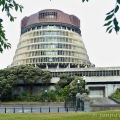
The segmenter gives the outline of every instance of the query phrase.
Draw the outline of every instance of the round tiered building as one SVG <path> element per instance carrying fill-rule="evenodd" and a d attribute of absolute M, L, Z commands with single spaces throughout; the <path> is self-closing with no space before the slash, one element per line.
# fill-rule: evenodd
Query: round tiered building
<path fill-rule="evenodd" d="M 90 67 L 92 66 L 89 60 L 86 49 L 81 36 L 80 23 L 80 21 L 76 16 L 67 14 L 59 10 L 51 9 L 46 9 L 32 15 L 28 17 L 24 17 L 21 22 L 21 34 L 20 38 L 15 55 L 13 59 L 12 66 L 15 66 L 23 64 L 32 65 L 40 67 L 41 69 L 62 68 L 79 68 Z"/>

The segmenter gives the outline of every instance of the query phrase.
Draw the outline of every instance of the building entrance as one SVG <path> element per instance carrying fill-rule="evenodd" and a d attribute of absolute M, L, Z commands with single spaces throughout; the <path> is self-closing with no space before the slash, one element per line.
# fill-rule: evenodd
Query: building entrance
<path fill-rule="evenodd" d="M 90 91 L 90 93 L 89 97 L 105 97 L 105 87 L 89 87 Z"/>

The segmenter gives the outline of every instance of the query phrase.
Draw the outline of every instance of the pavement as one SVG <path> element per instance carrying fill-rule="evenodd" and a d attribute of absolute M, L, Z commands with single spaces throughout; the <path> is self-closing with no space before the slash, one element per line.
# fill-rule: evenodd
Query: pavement
<path fill-rule="evenodd" d="M 64 107 L 51 107 L 53 106 L 47 107 L 26 107 L 22 106 L 24 107 L 0 107 L 0 113 L 56 113 L 63 112 L 67 112 Z M 68 111 L 71 112 L 73 111 Z"/>
<path fill-rule="evenodd" d="M 104 98 L 91 98 L 91 104 L 95 105 L 93 104 L 98 105 L 108 105 L 115 104 L 113 105 L 117 104 L 117 103 L 110 99 L 106 97 L 102 97 Z"/>
<path fill-rule="evenodd" d="M 62 112 L 75 112 L 75 110 L 69 111 L 70 110 L 66 111 L 66 109 L 64 107 L 64 102 L 59 103 L 57 102 L 48 102 L 33 104 L 23 104 L 21 101 L 21 104 L 3 104 L 3 102 L 0 106 L 0 113 L 40 113 L 44 112 L 49 113 L 55 112 L 53 113 L 59 112 L 57 113 Z M 110 99 L 105 97 L 101 98 L 90 98 L 90 101 L 91 105 L 117 105 L 117 103 Z"/>

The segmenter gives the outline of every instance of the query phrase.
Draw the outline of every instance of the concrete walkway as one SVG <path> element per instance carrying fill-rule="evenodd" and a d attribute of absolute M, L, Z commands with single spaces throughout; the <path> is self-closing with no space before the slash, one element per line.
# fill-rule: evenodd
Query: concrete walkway
<path fill-rule="evenodd" d="M 105 105 L 109 104 L 107 105 L 112 104 L 117 104 L 117 103 L 110 99 L 105 97 L 101 98 L 91 98 L 91 104 L 95 105 L 93 104 L 97 105 L 95 104 L 100 105 Z"/>

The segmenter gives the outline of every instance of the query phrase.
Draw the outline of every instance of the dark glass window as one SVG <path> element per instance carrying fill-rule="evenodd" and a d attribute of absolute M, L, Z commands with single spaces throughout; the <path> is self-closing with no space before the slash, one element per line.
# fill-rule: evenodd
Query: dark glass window
<path fill-rule="evenodd" d="M 70 30 L 72 30 L 68 27 L 67 29 Z"/>
<path fill-rule="evenodd" d="M 55 25 L 56 29 L 60 29 L 60 26 L 56 26 Z"/>
<path fill-rule="evenodd" d="M 57 13 L 55 12 L 46 12 L 44 13 L 39 13 L 39 19 L 50 18 L 57 18 Z"/>
<path fill-rule="evenodd" d="M 62 29 L 66 29 L 66 27 L 64 26 L 62 26 Z"/>
<path fill-rule="evenodd" d="M 41 28 L 46 29 L 49 27 L 46 25 Z"/>
<path fill-rule="evenodd" d="M 35 30 L 35 27 L 33 27 L 32 30 Z"/>
<path fill-rule="evenodd" d="M 41 26 L 37 26 L 37 29 L 41 29 Z"/>

